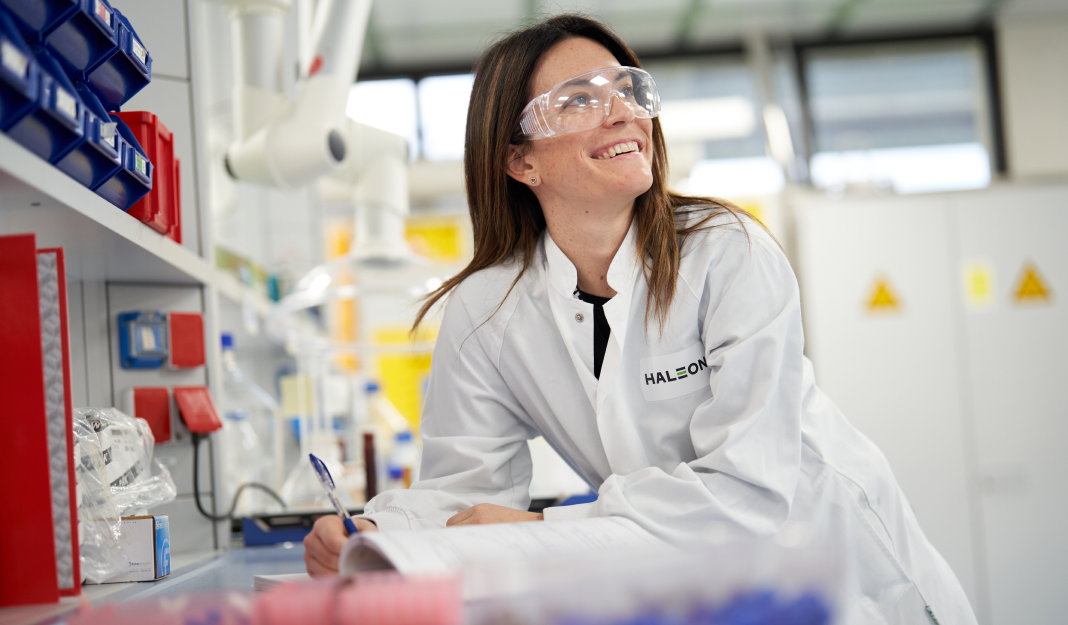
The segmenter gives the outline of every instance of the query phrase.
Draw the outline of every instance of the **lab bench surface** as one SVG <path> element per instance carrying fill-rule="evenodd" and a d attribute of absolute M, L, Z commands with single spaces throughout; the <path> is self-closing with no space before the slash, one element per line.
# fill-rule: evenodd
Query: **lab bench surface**
<path fill-rule="evenodd" d="M 255 575 L 304 573 L 303 544 L 287 543 L 280 545 L 241 548 L 228 551 L 175 554 L 172 558 L 172 574 L 158 581 L 92 585 L 83 585 L 81 597 L 64 598 L 59 604 L 30 606 L 0 609 L 0 625 L 42 625 L 61 622 L 63 618 L 85 601 L 98 605 L 114 602 L 124 602 L 230 590 L 253 591 L 253 579 Z"/>

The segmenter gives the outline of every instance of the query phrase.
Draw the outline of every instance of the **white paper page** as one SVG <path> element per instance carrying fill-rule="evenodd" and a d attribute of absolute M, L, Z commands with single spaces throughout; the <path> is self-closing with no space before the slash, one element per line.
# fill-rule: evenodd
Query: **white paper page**
<path fill-rule="evenodd" d="M 294 574 L 254 575 L 253 588 L 258 591 L 265 591 L 279 585 L 293 581 L 307 581 L 312 578 L 306 573 L 298 573 Z"/>
<path fill-rule="evenodd" d="M 488 562 L 533 560 L 547 556 L 570 556 L 611 550 L 615 548 L 663 545 L 663 543 L 630 520 L 619 517 L 604 517 L 570 521 L 493 524 L 404 532 L 359 534 L 349 541 L 341 553 L 341 574 L 350 575 L 366 569 L 358 564 L 369 547 L 377 551 L 400 572 L 405 574 L 461 570 L 469 565 Z"/>

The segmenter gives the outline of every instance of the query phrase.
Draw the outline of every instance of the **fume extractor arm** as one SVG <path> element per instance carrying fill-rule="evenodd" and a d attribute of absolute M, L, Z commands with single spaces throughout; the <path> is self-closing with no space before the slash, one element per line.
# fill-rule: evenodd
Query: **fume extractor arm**
<path fill-rule="evenodd" d="M 246 182 L 283 188 L 300 187 L 337 168 L 353 148 L 348 141 L 348 120 L 345 112 L 349 90 L 355 80 L 372 0 L 319 0 L 310 38 L 313 62 L 301 69 L 302 75 L 292 107 L 282 88 L 285 17 L 292 0 L 216 0 L 229 8 L 233 46 L 234 81 L 232 106 L 235 140 L 226 153 L 226 168 L 233 178 Z"/>
<path fill-rule="evenodd" d="M 354 207 L 354 239 L 351 245 L 353 260 L 382 267 L 413 259 L 405 240 L 405 223 L 409 214 L 408 145 L 404 137 L 348 119 L 346 141 L 356 147 L 341 167 L 319 180 L 317 187 L 319 198 L 322 202 L 349 203 Z"/>

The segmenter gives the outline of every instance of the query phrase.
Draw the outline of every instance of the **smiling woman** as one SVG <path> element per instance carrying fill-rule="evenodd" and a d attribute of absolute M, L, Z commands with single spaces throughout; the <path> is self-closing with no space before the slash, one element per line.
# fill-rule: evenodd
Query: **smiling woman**
<path fill-rule="evenodd" d="M 856 577 L 855 614 L 843 615 L 842 622 L 861 623 L 976 622 L 955 574 L 925 538 L 881 451 L 852 426 L 816 385 L 804 348 L 798 287 L 789 264 L 773 237 L 747 215 L 727 202 L 672 194 L 664 185 L 667 167 L 656 84 L 627 46 L 602 23 L 565 14 L 510 35 L 488 49 L 476 67 L 466 129 L 465 173 L 476 248 L 470 265 L 432 294 L 419 314 L 449 295 L 434 354 L 421 429 L 424 444 L 420 479 L 407 490 L 386 491 L 367 503 L 359 531 L 388 531 L 486 523 L 558 520 L 605 516 L 625 516 L 666 541 L 684 545 L 713 538 L 791 535 L 814 528 L 847 541 Z M 527 440 L 540 435 L 599 493 L 595 502 L 529 512 L 531 461 Z M 336 570 L 339 523 L 324 518 L 306 541 L 308 569 L 314 574 Z"/>

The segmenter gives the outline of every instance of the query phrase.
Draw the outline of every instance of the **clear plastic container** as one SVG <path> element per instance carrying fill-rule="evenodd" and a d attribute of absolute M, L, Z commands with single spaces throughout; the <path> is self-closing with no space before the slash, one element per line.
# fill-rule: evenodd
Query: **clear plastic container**
<path fill-rule="evenodd" d="M 356 402 L 355 432 L 359 441 L 355 448 L 362 451 L 364 434 L 373 434 L 375 461 L 373 469 L 379 492 L 386 489 L 404 487 L 395 485 L 390 473 L 396 441 L 399 434 L 406 433 L 411 437 L 410 424 L 398 410 L 381 391 L 379 385 L 373 381 L 366 384 L 364 402 Z M 358 462 L 364 466 L 367 460 L 362 452 Z M 403 481 L 403 474 L 399 480 Z"/>
<path fill-rule="evenodd" d="M 223 438 L 225 482 L 228 491 L 223 503 L 228 505 L 237 489 L 244 483 L 257 482 L 278 490 L 282 481 L 282 457 L 275 440 L 280 441 L 276 420 L 277 404 L 273 397 L 248 377 L 237 363 L 232 334 L 222 333 L 222 350 L 223 390 L 219 403 L 224 419 Z M 235 510 L 235 515 L 244 516 L 277 508 L 277 504 L 268 495 L 257 489 L 246 489 Z"/>

